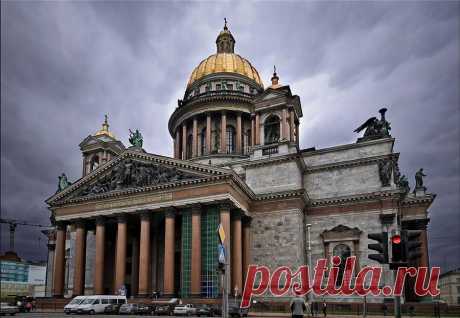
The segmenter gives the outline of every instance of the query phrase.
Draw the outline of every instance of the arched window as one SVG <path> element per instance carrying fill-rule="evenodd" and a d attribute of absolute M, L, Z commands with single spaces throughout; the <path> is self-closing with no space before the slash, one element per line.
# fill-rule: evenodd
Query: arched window
<path fill-rule="evenodd" d="M 334 247 L 333 251 L 333 255 L 335 256 L 339 256 L 341 260 L 339 267 L 339 270 L 336 282 L 336 286 L 340 285 L 343 279 L 344 272 L 346 259 L 351 256 L 351 250 L 349 246 L 345 244 L 339 244 Z"/>
<path fill-rule="evenodd" d="M 251 133 L 251 129 L 248 129 L 244 135 L 244 154 L 245 154 L 249 153 L 249 149 L 251 145 L 252 134 Z"/>
<path fill-rule="evenodd" d="M 264 126 L 264 144 L 270 144 L 278 142 L 280 138 L 280 120 L 278 116 L 274 115 L 270 115 L 265 121 Z"/>
<path fill-rule="evenodd" d="M 203 128 L 201 131 L 200 139 L 201 147 L 201 155 L 207 155 L 208 153 L 206 146 L 206 128 Z"/>
<path fill-rule="evenodd" d="M 186 159 L 192 158 L 192 153 L 193 141 L 193 137 L 190 133 L 187 138 L 186 151 Z"/>
<path fill-rule="evenodd" d="M 90 164 L 90 171 L 92 171 L 98 168 L 99 164 L 99 157 L 96 155 L 92 157 Z"/>
<path fill-rule="evenodd" d="M 227 153 L 231 153 L 235 152 L 235 128 L 232 126 L 227 126 L 226 132 L 227 148 Z"/>

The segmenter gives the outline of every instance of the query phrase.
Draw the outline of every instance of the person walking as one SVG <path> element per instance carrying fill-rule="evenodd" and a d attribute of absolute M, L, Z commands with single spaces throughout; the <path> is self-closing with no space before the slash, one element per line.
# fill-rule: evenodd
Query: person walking
<path fill-rule="evenodd" d="M 303 318 L 304 316 L 304 312 L 306 309 L 306 305 L 304 299 L 297 294 L 295 298 L 291 301 L 291 305 L 290 306 L 292 315 L 290 316 L 293 318 Z"/>
<path fill-rule="evenodd" d="M 327 317 L 327 305 L 325 301 L 324 300 L 322 307 L 323 314 L 325 318 Z"/>

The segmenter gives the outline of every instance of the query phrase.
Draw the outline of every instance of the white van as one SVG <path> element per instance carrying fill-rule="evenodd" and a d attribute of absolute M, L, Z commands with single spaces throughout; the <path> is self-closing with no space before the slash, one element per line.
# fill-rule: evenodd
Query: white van
<path fill-rule="evenodd" d="M 71 314 L 73 309 L 75 308 L 82 303 L 87 296 L 77 296 L 71 300 L 64 308 L 64 313 L 67 314 Z"/>
<path fill-rule="evenodd" d="M 105 308 L 110 304 L 126 304 L 127 302 L 126 296 L 114 295 L 94 295 L 92 296 L 86 296 L 84 301 L 77 306 L 72 311 L 72 313 L 85 314 L 91 314 L 104 313 Z"/>

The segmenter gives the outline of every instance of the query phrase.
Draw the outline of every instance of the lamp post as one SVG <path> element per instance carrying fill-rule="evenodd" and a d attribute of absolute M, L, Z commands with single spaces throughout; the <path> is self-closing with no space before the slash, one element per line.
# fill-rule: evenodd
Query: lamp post
<path fill-rule="evenodd" d="M 308 273 L 309 275 L 308 280 L 311 281 L 311 271 L 312 261 L 311 242 L 311 224 L 307 223 L 309 224 L 306 224 L 307 238 L 307 252 L 308 256 L 307 260 L 308 264 Z M 310 307 L 312 303 L 312 297 L 311 293 L 308 293 L 307 296 L 307 300 Z"/>

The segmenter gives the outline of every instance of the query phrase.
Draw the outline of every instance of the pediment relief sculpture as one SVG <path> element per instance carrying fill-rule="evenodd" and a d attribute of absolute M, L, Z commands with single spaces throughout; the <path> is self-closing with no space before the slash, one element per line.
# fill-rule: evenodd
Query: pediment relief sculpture
<path fill-rule="evenodd" d="M 190 179 L 199 178 L 200 176 L 182 171 L 176 168 L 158 164 L 135 161 L 129 158 L 126 158 L 118 163 L 109 173 L 99 177 L 97 181 L 87 186 L 82 187 L 81 191 L 77 191 L 74 197 L 79 197 L 99 194 L 117 190 L 140 187 L 154 186 L 159 184 L 175 182 Z"/>

